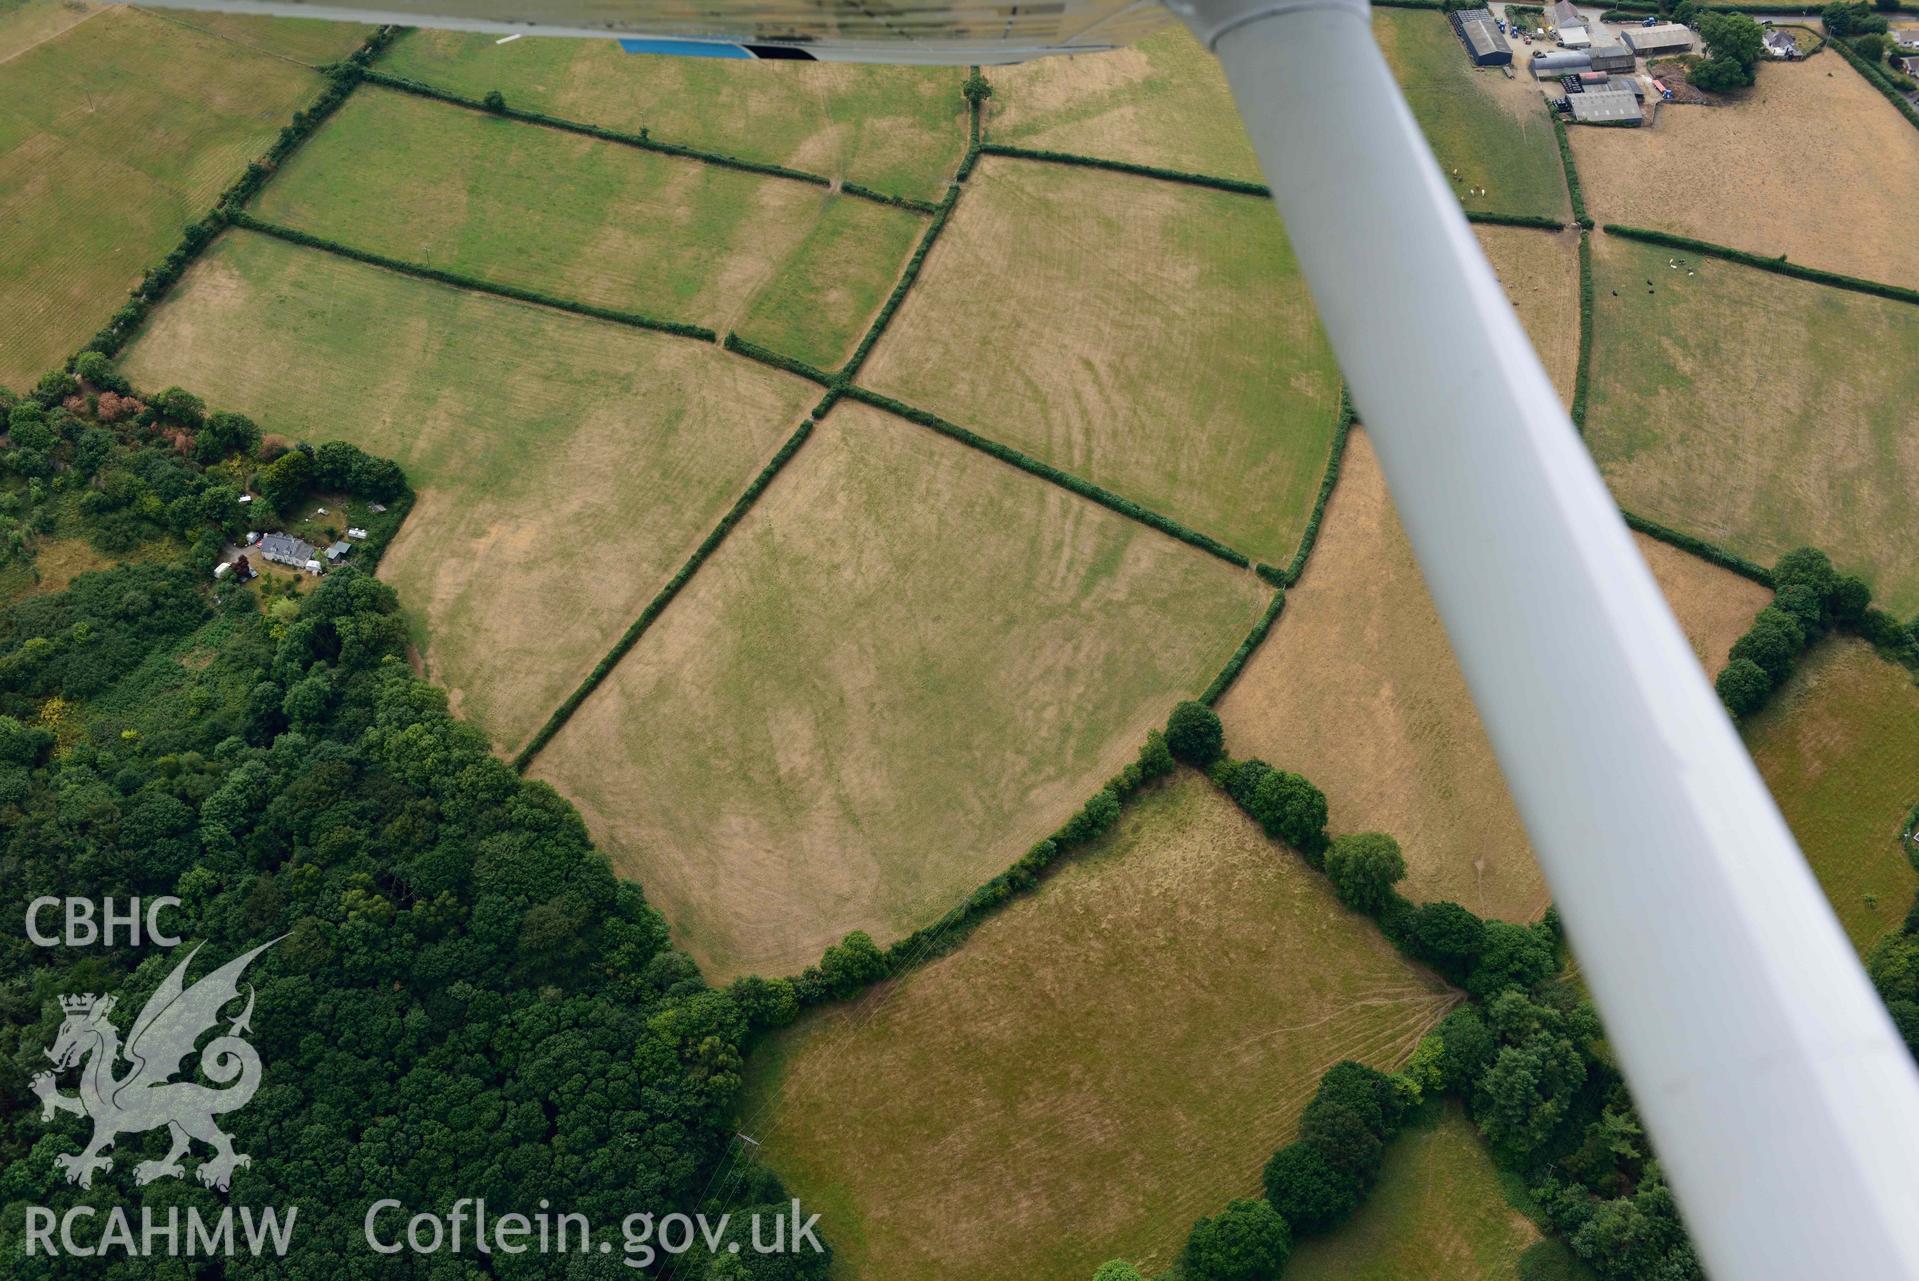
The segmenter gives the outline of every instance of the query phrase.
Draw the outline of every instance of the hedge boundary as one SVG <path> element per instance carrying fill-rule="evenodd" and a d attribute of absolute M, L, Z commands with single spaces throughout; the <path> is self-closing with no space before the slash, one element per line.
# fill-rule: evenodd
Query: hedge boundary
<path fill-rule="evenodd" d="M 1568 225 L 1563 220 L 1539 215 L 1489 212 L 1465 211 L 1468 223 L 1526 228 L 1557 232 L 1564 231 Z"/>
<path fill-rule="evenodd" d="M 627 654 L 751 508 L 757 499 L 808 439 L 820 414 L 829 409 L 833 394 L 829 393 L 828 400 L 804 419 L 672 578 L 664 585 L 577 688 L 554 712 L 512 760 L 514 770 L 523 773 L 546 745 Z"/>
<path fill-rule="evenodd" d="M 856 376 L 920 274 L 927 256 L 946 225 L 957 202 L 961 187 L 957 183 L 949 185 L 947 196 L 936 210 L 896 284 L 852 354 L 835 376 L 838 381 L 849 383 Z M 970 150 L 963 166 L 970 164 L 975 152 Z"/>
<path fill-rule="evenodd" d="M 397 38 L 402 29 L 394 26 L 376 28 L 348 58 L 316 70 L 327 81 L 306 108 L 296 111 L 261 158 L 249 162 L 243 172 L 219 194 L 209 212 L 186 227 L 178 244 L 155 266 L 148 269 L 129 295 L 129 299 L 83 347 L 109 357 L 117 356 L 176 282 L 265 183 L 340 107 L 369 73 L 369 64 Z M 64 365 L 71 370 L 76 353 Z"/>
<path fill-rule="evenodd" d="M 1237 649 L 1197 700 L 1208 706 L 1214 706 L 1234 684 L 1244 666 L 1262 643 L 1282 613 L 1286 602 L 1285 588 L 1279 588 L 1267 608 Z"/>
<path fill-rule="evenodd" d="M 1884 283 L 1791 263 L 1785 255 L 1768 257 L 1697 239 L 1639 227 L 1609 223 L 1604 226 L 1605 233 L 1623 238 L 1718 258 L 1779 275 L 1913 305 L 1919 305 L 1919 289 Z"/>
<path fill-rule="evenodd" d="M 1072 492 L 1206 552 L 1240 569 L 1252 568 L 1249 557 L 1214 538 L 1086 480 L 911 405 L 850 383 L 842 389 L 846 396 L 936 432 Z"/>
<path fill-rule="evenodd" d="M 799 376 L 829 389 L 835 389 L 839 384 L 835 376 L 807 363 L 775 351 L 741 337 L 735 332 L 728 331 L 722 344 L 725 350 L 780 370 Z"/>
<path fill-rule="evenodd" d="M 1562 168 L 1576 226 L 1589 231 L 1595 225 L 1584 202 L 1583 189 L 1577 171 L 1566 124 L 1556 111 L 1548 104 L 1545 109 L 1554 130 L 1562 164 Z"/>
<path fill-rule="evenodd" d="M 1769 589 L 1776 587 L 1771 570 L 1735 553 L 1693 535 L 1687 534 L 1621 507 L 1621 514 L 1630 528 L 1744 577 Z"/>
<path fill-rule="evenodd" d="M 985 141 L 980 148 L 986 154 L 1068 166 L 1105 170 L 1245 195 L 1270 196 L 1270 190 L 1265 184 L 1119 160 L 1107 159 L 1066 152 L 1028 148 Z"/>
<path fill-rule="evenodd" d="M 652 317 L 641 313 L 604 308 L 513 285 L 486 281 L 478 278 L 389 257 L 253 217 L 241 210 L 230 215 L 230 225 L 398 273 L 458 288 L 540 306 L 640 329 L 715 343 L 719 335 L 706 327 Z"/>
<path fill-rule="evenodd" d="M 1303 573 L 1318 536 L 1326 509 L 1341 473 L 1346 445 L 1357 416 L 1348 388 L 1343 383 L 1340 390 L 1338 415 L 1326 469 L 1298 547 L 1286 569 L 1275 571 L 1276 579 L 1265 572 L 1268 567 L 1260 566 L 1261 576 L 1283 588 L 1294 586 Z"/>
<path fill-rule="evenodd" d="M 1878 65 L 1869 62 L 1852 49 L 1846 39 L 1828 39 L 1827 44 L 1834 48 L 1876 89 L 1915 127 L 1919 129 L 1919 113 L 1887 77 Z"/>
<path fill-rule="evenodd" d="M 1594 345 L 1595 286 L 1592 265 L 1591 232 L 1582 228 L 1578 244 L 1579 302 L 1579 328 L 1574 385 L 1570 413 L 1571 420 L 1577 432 L 1584 434 L 1590 386 L 1590 376 Z"/>

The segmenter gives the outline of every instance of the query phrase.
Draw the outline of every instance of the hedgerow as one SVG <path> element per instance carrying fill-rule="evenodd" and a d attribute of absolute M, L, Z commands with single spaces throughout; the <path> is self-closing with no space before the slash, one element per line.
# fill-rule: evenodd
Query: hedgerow
<path fill-rule="evenodd" d="M 1590 230 L 1595 224 L 1589 215 L 1583 197 L 1583 191 L 1577 171 L 1566 126 L 1559 114 L 1547 104 L 1546 110 L 1554 130 L 1575 222 L 1580 228 Z"/>
<path fill-rule="evenodd" d="M 86 348 L 111 357 L 119 353 L 151 311 L 246 202 L 256 194 L 272 174 L 343 104 L 364 77 L 370 62 L 396 38 L 399 29 L 389 26 L 376 29 L 350 57 L 325 69 L 326 83 L 306 109 L 296 112 L 261 158 L 249 163 L 241 175 L 218 196 L 211 211 L 186 227 L 178 244 L 158 264 L 146 272 L 125 303 L 89 341 Z"/>
<path fill-rule="evenodd" d="M 855 182 L 842 181 L 840 189 L 843 193 L 878 203 L 923 214 L 934 214 L 939 208 L 935 203 L 895 194 L 885 193 Z"/>
<path fill-rule="evenodd" d="M 1475 224 L 1508 226 L 1556 231 L 1563 231 L 1566 225 L 1562 220 L 1538 215 L 1472 211 L 1466 211 L 1465 215 L 1468 221 Z"/>
<path fill-rule="evenodd" d="M 943 230 L 957 201 L 961 188 L 956 184 L 949 187 L 947 196 L 935 212 L 902 275 L 852 356 L 839 372 L 839 379 L 849 380 L 855 376 L 872 350 L 915 281 L 931 248 Z"/>
<path fill-rule="evenodd" d="M 1327 468 L 1297 549 L 1289 565 L 1278 574 L 1278 586 L 1289 587 L 1296 584 L 1305 567 L 1316 541 L 1327 505 L 1339 479 L 1345 446 L 1356 419 L 1356 413 L 1347 386 L 1341 385 L 1339 410 Z"/>
<path fill-rule="evenodd" d="M 1740 718 L 1760 709 L 1791 675 L 1802 653 L 1829 631 L 1862 636 L 1887 658 L 1919 670 L 1919 637 L 1888 614 L 1872 607 L 1870 588 L 1860 577 L 1838 573 L 1825 553 L 1813 548 L 1798 548 L 1783 555 L 1771 573 L 1775 592 L 1772 604 L 1760 611 L 1749 629 L 1731 647 L 1728 663 L 1714 683 L 1730 714 Z"/>
<path fill-rule="evenodd" d="M 1915 127 L 1919 129 L 1919 113 L 1886 75 L 1880 66 L 1865 59 L 1849 46 L 1848 40 L 1836 39 L 1827 42 L 1834 48 Z"/>
<path fill-rule="evenodd" d="M 1742 556 L 1692 535 L 1684 533 L 1622 508 L 1621 514 L 1630 528 L 1740 575 L 1769 588 L 1774 586 L 1772 571 Z"/>
<path fill-rule="evenodd" d="M 1919 290 L 1845 275 L 1789 262 L 1785 255 L 1770 257 L 1666 232 L 1618 224 L 1605 224 L 1604 231 L 1623 238 L 1718 258 L 1780 275 L 1909 304 L 1919 305 Z"/>
<path fill-rule="evenodd" d="M 893 398 L 853 385 L 843 387 L 846 395 L 944 435 L 1055 484 L 1207 552 L 1239 568 L 1250 568 L 1250 559 L 1224 543 L 1070 473 Z"/>
<path fill-rule="evenodd" d="M 1590 383 L 1590 373 L 1594 343 L 1594 322 L 1595 294 L 1590 237 L 1590 231 L 1581 229 L 1578 248 L 1579 294 L 1579 332 L 1574 386 L 1570 416 L 1577 431 L 1584 433 Z"/>
<path fill-rule="evenodd" d="M 657 594 L 570 696 L 560 705 L 513 760 L 513 768 L 521 773 L 636 643 L 702 565 L 721 544 L 770 483 L 810 436 L 816 417 L 831 405 L 826 402 L 799 426 L 677 572 Z"/>
<path fill-rule="evenodd" d="M 987 154 L 1118 172 L 1245 195 L 1270 196 L 1270 189 L 1261 183 L 1057 151 L 1036 149 L 986 142 L 980 148 Z"/>
<path fill-rule="evenodd" d="M 237 209 L 230 216 L 230 224 L 290 243 L 319 250 L 409 276 L 637 328 L 710 342 L 716 341 L 719 335 L 706 327 L 664 320 L 638 313 L 600 307 L 519 286 L 490 281 L 416 263 L 395 259 L 258 218 Z"/>
<path fill-rule="evenodd" d="M 792 373 L 829 388 L 837 385 L 837 377 L 804 362 L 739 337 L 736 332 L 728 332 L 723 345 L 725 349 L 766 365 Z"/>
<path fill-rule="evenodd" d="M 1214 705 L 1230 689 L 1246 663 L 1264 640 L 1285 607 L 1285 592 L 1283 588 L 1277 591 L 1262 616 L 1200 697 L 1199 701 L 1208 706 Z"/>

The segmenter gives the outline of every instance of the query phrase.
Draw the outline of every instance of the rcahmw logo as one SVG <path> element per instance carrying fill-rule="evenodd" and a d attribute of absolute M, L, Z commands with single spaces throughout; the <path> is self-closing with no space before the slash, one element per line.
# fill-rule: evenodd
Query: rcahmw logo
<path fill-rule="evenodd" d="M 255 1003 L 252 985 L 247 985 L 244 1007 L 198 1051 L 197 1072 L 213 1085 L 179 1077 L 204 1034 L 219 1029 L 224 1009 L 240 999 L 241 974 L 276 939 L 249 951 L 188 986 L 184 980 L 198 946 L 169 973 L 135 1018 L 124 1042 L 111 1016 L 116 998 L 90 993 L 59 998 L 64 1018 L 48 1055 L 55 1069 L 34 1076 L 31 1087 L 41 1102 L 41 1120 L 51 1122 L 62 1111 L 90 1119 L 94 1132 L 80 1152 L 56 1154 L 51 1165 L 70 1183 L 90 1189 L 97 1175 L 113 1171 L 114 1159 L 107 1154 L 120 1136 L 165 1128 L 171 1145 L 162 1158 L 139 1161 L 132 1169 L 135 1185 L 183 1176 L 195 1142 L 209 1149 L 193 1173 L 205 1187 L 226 1192 L 236 1171 L 251 1164 L 215 1119 L 243 1107 L 257 1091 L 261 1077 L 260 1057 L 246 1039 Z M 28 1206 L 25 1251 L 88 1256 L 118 1249 L 129 1254 L 214 1254 L 286 1252 L 297 1211 L 241 1209 L 242 1241 L 235 1241 L 232 1207 L 223 1207 L 210 1225 L 196 1207 L 141 1210 L 138 1233 L 124 1210 L 76 1206 L 59 1215 L 48 1207 Z M 60 1093 L 57 1075 L 78 1068 L 77 1092 Z"/>

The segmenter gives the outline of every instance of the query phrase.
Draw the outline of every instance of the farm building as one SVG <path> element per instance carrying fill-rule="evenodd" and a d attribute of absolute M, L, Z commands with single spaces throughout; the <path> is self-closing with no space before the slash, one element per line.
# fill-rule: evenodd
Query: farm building
<path fill-rule="evenodd" d="M 1571 96 L 1569 100 L 1574 121 L 1581 124 L 1604 125 L 1637 126 L 1643 122 L 1643 112 L 1638 97 L 1628 89 L 1608 87 Z"/>
<path fill-rule="evenodd" d="M 1631 72 L 1635 65 L 1635 56 L 1631 50 L 1622 44 L 1609 42 L 1604 44 L 1596 43 L 1583 52 L 1590 58 L 1594 70 Z"/>
<path fill-rule="evenodd" d="M 1487 9 L 1458 10 L 1452 14 L 1452 21 L 1456 31 L 1475 65 L 1486 66 L 1511 64 L 1512 59 L 1511 48 L 1504 36 L 1499 30 L 1494 15 Z"/>
<path fill-rule="evenodd" d="M 1630 28 L 1623 32 L 1623 41 L 1639 56 L 1681 52 L 1691 49 L 1693 42 L 1693 34 L 1688 27 L 1672 23 L 1662 23 L 1650 27 Z"/>
<path fill-rule="evenodd" d="M 316 569 L 318 564 L 313 546 L 305 541 L 283 533 L 268 533 L 261 539 L 260 546 L 261 555 L 268 561 L 303 569 Z"/>
<path fill-rule="evenodd" d="M 1588 47 L 1592 42 L 1584 19 L 1569 0 L 1555 0 L 1548 11 L 1555 30 L 1555 37 L 1560 44 L 1569 49 L 1582 49 Z"/>
<path fill-rule="evenodd" d="M 1545 79 L 1579 73 L 1594 69 L 1592 59 L 1585 53 L 1560 52 L 1535 55 L 1528 66 L 1536 79 Z"/>

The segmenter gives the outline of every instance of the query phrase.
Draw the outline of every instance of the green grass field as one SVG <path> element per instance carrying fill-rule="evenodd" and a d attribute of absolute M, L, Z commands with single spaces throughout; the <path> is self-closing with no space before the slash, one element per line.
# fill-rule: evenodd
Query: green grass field
<path fill-rule="evenodd" d="M 811 1016 L 754 1050 L 740 1122 L 782 1178 L 824 1216 L 820 1225 L 837 1252 L 835 1277 L 950 1281 L 1084 1281 L 1105 1258 L 1131 1258 L 1150 1275 L 1169 1264 L 1195 1219 L 1256 1190 L 1265 1160 L 1287 1141 L 1324 1068 L 1345 1057 L 1392 1069 L 1455 998 L 1435 980 L 1409 967 L 1366 921 L 1339 908 L 1322 878 L 1268 839 L 1202 778 L 1186 773 L 1144 796 L 1107 839 L 980 926 L 963 948 L 860 1003 Z"/>
<path fill-rule="evenodd" d="M 381 567 L 417 620 L 429 671 L 505 751 L 519 746 L 573 688 L 706 533 L 802 417 L 818 389 L 711 347 L 430 284 L 244 232 L 224 235 L 161 307 L 123 362 L 137 385 L 195 387 L 212 405 L 248 412 L 269 432 L 312 441 L 342 438 L 401 461 L 421 497 Z"/>
<path fill-rule="evenodd" d="M 1374 12 L 1373 31 L 1442 167 L 1467 210 L 1570 217 L 1570 207 L 1556 142 L 1540 93 L 1527 74 L 1510 81 L 1495 68 L 1474 69 L 1446 17 L 1439 13 L 1388 9 Z"/>
<path fill-rule="evenodd" d="M 1822 643 L 1804 659 L 1801 670 L 1745 728 L 1745 738 L 1788 822 L 1854 944 L 1863 953 L 1882 932 L 1899 924 L 1913 901 L 1916 873 L 1899 841 L 1902 826 L 1919 798 L 1919 691 L 1909 673 L 1877 657 L 1862 641 L 1842 640 Z"/>
<path fill-rule="evenodd" d="M 320 77 L 296 65 L 134 10 L 119 8 L 99 13 L 12 57 L 0 72 L 0 384 L 27 385 L 83 344 L 125 300 L 126 291 L 177 242 L 184 226 L 198 217 L 320 87 Z"/>
<path fill-rule="evenodd" d="M 382 254 L 582 301 L 740 333 L 812 362 L 837 366 L 867 327 L 924 227 L 920 216 L 794 181 L 769 178 L 488 116 L 420 97 L 369 87 L 357 94 L 257 201 L 259 215 Z"/>
<path fill-rule="evenodd" d="M 0 0 L 0 64 L 101 12 L 101 6 L 82 0 Z"/>
<path fill-rule="evenodd" d="M 251 14 L 169 10 L 147 10 L 154 16 L 179 23 L 258 50 L 315 67 L 341 60 L 356 50 L 375 29 L 370 26 L 347 22 L 275 18 Z"/>
<path fill-rule="evenodd" d="M 1602 236 L 1595 242 L 1595 356 L 1586 437 L 1621 505 L 1766 563 L 1798 544 L 1815 544 L 1871 583 L 1880 604 L 1905 618 L 1919 608 L 1919 507 L 1913 502 L 1911 478 L 1919 474 L 1919 311 L 1911 306 L 1777 276 L 1755 269 Z"/>
<path fill-rule="evenodd" d="M 835 409 L 714 557 L 538 758 L 532 769 L 578 803 L 599 843 L 646 891 L 710 978 L 797 972 L 854 927 L 886 942 L 940 916 L 1061 823 L 1127 760 L 1177 701 L 1202 689 L 1263 609 L 1267 591 L 1249 574 L 932 432 L 852 402 Z"/>
<path fill-rule="evenodd" d="M 1035 455 L 1230 543 L 1250 555 L 1283 565 L 1293 553 L 1322 480 L 1337 413 L 1337 371 L 1280 224 L 1264 201 L 1151 180 L 990 156 L 982 162 L 922 274 L 861 376 L 871 386 Z"/>
<path fill-rule="evenodd" d="M 1406 1130 L 1389 1145 L 1380 1181 L 1354 1218 L 1330 1235 L 1299 1243 L 1285 1270 L 1286 1281 L 1406 1281 L 1429 1278 L 1451 1281 L 1512 1281 L 1519 1257 L 1542 1238 L 1538 1227 L 1506 1201 L 1495 1167 L 1461 1106 L 1449 1102 L 1432 1122 Z"/>
<path fill-rule="evenodd" d="M 1181 26 L 1177 24 L 1126 49 L 986 69 L 994 91 L 984 118 L 991 141 L 1075 153 L 1261 182 L 1262 176 L 1218 62 Z"/>
<path fill-rule="evenodd" d="M 478 97 L 497 88 L 513 106 L 632 132 L 648 127 L 655 138 L 851 179 L 890 193 L 937 200 L 967 148 L 967 118 L 960 88 L 965 69 L 864 66 L 850 63 L 748 62 L 623 54 L 611 40 L 527 39 L 500 46 L 492 36 L 420 30 L 402 39 L 383 60 L 380 69 Z"/>

